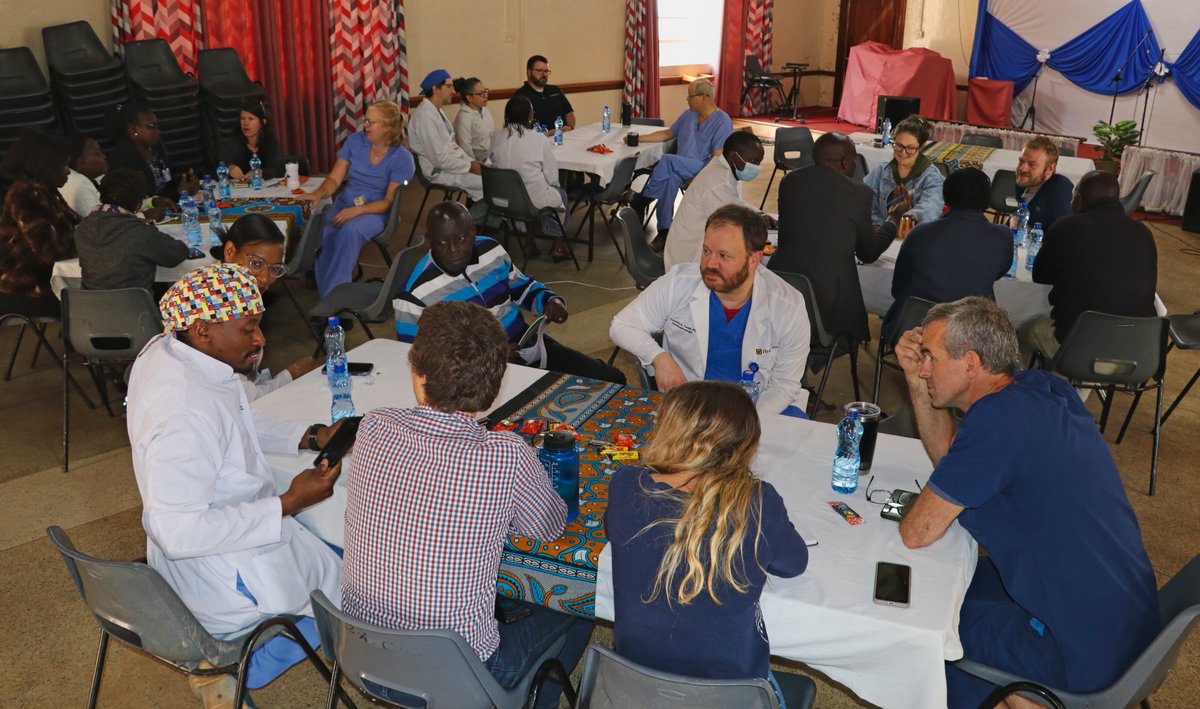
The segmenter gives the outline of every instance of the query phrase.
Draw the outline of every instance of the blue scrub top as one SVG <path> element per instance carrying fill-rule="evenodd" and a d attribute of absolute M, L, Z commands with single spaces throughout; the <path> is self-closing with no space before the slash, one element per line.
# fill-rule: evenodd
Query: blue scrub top
<path fill-rule="evenodd" d="M 717 151 L 721 149 L 725 141 L 733 132 L 732 121 L 728 114 L 718 109 L 705 120 L 703 124 L 699 124 L 699 114 L 691 110 L 684 111 L 671 126 L 671 130 L 676 138 L 676 153 L 681 156 L 696 159 L 705 162 Z"/>
<path fill-rule="evenodd" d="M 369 157 L 370 143 L 365 134 L 360 132 L 349 136 L 336 156 L 349 162 L 349 167 L 346 185 L 337 201 L 352 204 L 358 196 L 363 198 L 363 204 L 386 198 L 389 183 L 403 184 L 411 180 L 415 172 L 412 154 L 402 146 L 390 148 L 383 159 L 377 164 L 372 164 Z"/>

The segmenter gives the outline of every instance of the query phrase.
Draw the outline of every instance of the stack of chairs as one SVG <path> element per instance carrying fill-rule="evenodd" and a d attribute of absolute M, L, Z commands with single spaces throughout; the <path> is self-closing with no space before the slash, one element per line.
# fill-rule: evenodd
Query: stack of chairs
<path fill-rule="evenodd" d="M 181 174 L 190 168 L 206 165 L 199 112 L 198 88 L 194 77 L 182 71 L 168 43 L 160 38 L 129 42 L 124 46 L 125 60 L 125 72 L 135 100 L 147 106 L 156 116 L 163 145 L 172 171 Z"/>
<path fill-rule="evenodd" d="M 116 137 L 111 131 L 111 118 L 117 106 L 130 100 L 128 88 L 120 59 L 108 53 L 90 25 L 85 20 L 43 28 L 42 33 L 53 93 L 64 128 L 68 133 L 78 133 L 96 139 L 104 150 L 112 149 Z"/>
<path fill-rule="evenodd" d="M 204 125 L 205 148 L 210 163 L 215 164 L 219 158 L 221 141 L 237 129 L 240 115 L 240 105 L 247 100 L 265 100 L 265 91 L 262 85 L 251 81 L 236 51 L 232 48 L 218 48 L 200 51 L 198 61 L 201 107 Z"/>
<path fill-rule="evenodd" d="M 59 130 L 57 116 L 49 87 L 31 50 L 26 46 L 0 50 L 0 160 L 7 153 L 24 127 L 32 127 L 52 132 Z"/>

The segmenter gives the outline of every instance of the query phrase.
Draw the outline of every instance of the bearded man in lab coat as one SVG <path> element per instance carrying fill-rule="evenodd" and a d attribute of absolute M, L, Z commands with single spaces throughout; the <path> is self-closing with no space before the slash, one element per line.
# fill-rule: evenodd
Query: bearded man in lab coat
<path fill-rule="evenodd" d="M 680 263 L 658 279 L 614 317 L 609 333 L 613 343 L 635 355 L 643 367 L 653 367 L 657 387 L 664 392 L 684 382 L 698 380 L 739 381 L 744 371 L 758 369 L 754 377 L 760 388 L 756 407 L 761 414 L 783 414 L 803 418 L 809 393 L 801 386 L 809 351 L 810 327 L 802 294 L 780 277 L 760 266 L 766 241 L 766 226 L 759 211 L 735 204 L 721 206 L 708 217 L 699 263 Z M 661 333 L 661 345 L 654 337 Z"/>
<path fill-rule="evenodd" d="M 134 364 L 129 387 L 127 424 L 132 447 L 133 466 L 142 501 L 148 560 L 209 632 L 226 640 L 246 634 L 261 621 L 276 614 L 311 615 L 309 593 L 317 587 L 336 598 L 340 590 L 341 562 L 339 555 L 292 517 L 296 512 L 328 497 L 341 468 L 323 465 L 300 472 L 285 493 L 277 496 L 264 451 L 297 453 L 300 449 L 319 450 L 336 429 L 278 420 L 251 408 L 238 375 L 252 372 L 262 355 L 265 340 L 258 325 L 265 309 L 253 275 L 243 266 L 217 263 L 192 271 L 171 287 L 159 304 L 166 330 L 145 347 Z M 255 651 L 246 685 L 252 689 L 263 686 L 305 656 L 295 643 L 279 635 Z M 230 706 L 235 683 L 230 675 L 188 678 L 207 707 Z M 311 645 L 319 644 L 311 617 L 298 624 Z"/>

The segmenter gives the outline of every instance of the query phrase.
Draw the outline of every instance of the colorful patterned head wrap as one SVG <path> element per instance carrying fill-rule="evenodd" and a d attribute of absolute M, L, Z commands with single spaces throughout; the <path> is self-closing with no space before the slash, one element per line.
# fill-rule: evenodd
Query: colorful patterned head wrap
<path fill-rule="evenodd" d="M 172 286 L 160 300 L 159 305 L 167 333 L 184 331 L 197 321 L 212 322 L 221 322 L 261 313 L 265 310 L 256 280 L 249 270 L 238 264 L 215 263 L 197 269 L 187 274 Z"/>

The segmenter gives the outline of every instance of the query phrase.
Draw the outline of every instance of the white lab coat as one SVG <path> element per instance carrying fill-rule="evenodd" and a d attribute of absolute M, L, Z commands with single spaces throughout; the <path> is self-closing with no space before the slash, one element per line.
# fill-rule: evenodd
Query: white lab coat
<path fill-rule="evenodd" d="M 472 200 L 481 200 L 483 196 L 481 176 L 470 173 L 472 158 L 456 142 L 452 126 L 442 111 L 426 98 L 413 109 L 408 129 L 410 147 L 418 157 L 422 171 L 433 181 L 467 191 Z"/>
<path fill-rule="evenodd" d="M 674 217 L 663 254 L 665 267 L 669 270 L 678 263 L 699 262 L 702 248 L 706 221 L 717 208 L 729 204 L 738 204 L 757 211 L 757 207 L 746 202 L 741 197 L 741 185 L 734 175 L 729 163 L 722 154 L 713 157 L 691 182 Z"/>
<path fill-rule="evenodd" d="M 67 181 L 59 190 L 64 200 L 73 211 L 82 218 L 91 213 L 100 203 L 99 191 L 94 183 L 86 176 L 70 168 Z"/>
<path fill-rule="evenodd" d="M 551 139 L 530 129 L 524 130 L 518 135 L 513 128 L 512 135 L 507 126 L 494 133 L 491 145 L 492 163 L 495 167 L 516 170 L 521 176 L 533 205 L 539 209 L 550 207 L 565 213 L 566 207 L 563 194 L 559 189 L 558 168 Z"/>
<path fill-rule="evenodd" d="M 492 141 L 492 137 L 496 130 L 494 118 L 486 106 L 477 111 L 465 103 L 460 106 L 454 122 L 454 132 L 456 141 L 461 148 L 469 155 L 480 161 L 486 161 L 490 155 Z"/>
<path fill-rule="evenodd" d="M 142 521 L 147 537 L 147 559 L 212 634 L 225 638 L 237 636 L 270 615 L 285 613 L 311 615 L 308 594 L 318 587 L 334 599 L 340 592 L 341 560 L 327 545 L 292 518 L 281 517 L 281 504 L 263 450 L 294 454 L 307 426 L 277 419 L 251 408 L 239 378 L 230 367 L 167 335 L 150 342 L 133 365 L 129 388 L 127 421 L 135 475 L 143 503 Z M 237 589 L 239 577 L 256 602 Z"/>
<path fill-rule="evenodd" d="M 614 317 L 610 329 L 611 342 L 635 355 L 643 366 L 650 366 L 654 358 L 665 351 L 676 361 L 688 381 L 702 380 L 706 371 L 709 325 L 710 291 L 701 278 L 699 264 L 685 263 L 676 266 L 653 283 Z M 778 414 L 790 405 L 805 409 L 809 395 L 802 385 L 810 344 L 810 328 L 803 296 L 778 276 L 760 265 L 755 271 L 751 305 L 743 341 L 741 366 L 744 371 L 752 361 L 759 365 L 758 381 L 765 383 L 756 406 L 761 414 Z M 661 347 L 652 336 L 660 332 L 664 335 Z"/>

